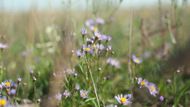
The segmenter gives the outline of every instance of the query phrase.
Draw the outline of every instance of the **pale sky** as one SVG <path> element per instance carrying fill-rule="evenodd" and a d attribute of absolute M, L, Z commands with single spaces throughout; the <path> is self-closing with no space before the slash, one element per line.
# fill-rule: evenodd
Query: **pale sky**
<path fill-rule="evenodd" d="M 29 10 L 32 5 L 39 8 L 40 9 L 47 9 L 51 7 L 51 8 L 56 9 L 62 8 L 64 6 L 63 3 L 69 0 L 0 0 L 0 10 L 2 9 L 14 11 L 20 10 L 25 11 L 25 10 Z M 158 3 L 158 0 L 124 0 L 122 3 L 121 7 L 123 8 L 132 7 L 149 6 L 154 5 Z M 72 4 L 73 9 L 74 8 L 85 7 L 86 3 L 86 1 L 93 1 L 91 0 L 71 0 Z M 171 0 L 162 0 L 163 3 L 170 3 Z M 180 4 L 182 0 L 178 0 L 179 2 Z"/>

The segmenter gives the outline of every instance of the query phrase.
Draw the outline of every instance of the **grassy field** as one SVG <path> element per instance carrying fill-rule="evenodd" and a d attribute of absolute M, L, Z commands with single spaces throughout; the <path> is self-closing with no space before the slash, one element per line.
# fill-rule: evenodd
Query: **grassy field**
<path fill-rule="evenodd" d="M 131 8 L 125 9 L 120 7 L 121 0 L 116 1 L 112 0 L 102 0 L 105 2 L 99 2 L 94 0 L 92 4 L 88 6 L 85 10 L 74 10 L 70 9 L 71 3 L 63 4 L 63 10 L 51 10 L 43 11 L 33 8 L 29 11 L 21 12 L 14 12 L 0 11 L 0 103 L 0 107 L 12 107 L 16 106 L 21 107 L 39 107 L 111 107 L 190 107 L 190 66 L 189 54 L 190 28 L 189 16 L 190 17 L 189 7 L 184 0 L 184 4 L 180 5 L 176 3 L 177 0 L 171 0 L 171 5 L 160 4 L 144 8 Z"/>

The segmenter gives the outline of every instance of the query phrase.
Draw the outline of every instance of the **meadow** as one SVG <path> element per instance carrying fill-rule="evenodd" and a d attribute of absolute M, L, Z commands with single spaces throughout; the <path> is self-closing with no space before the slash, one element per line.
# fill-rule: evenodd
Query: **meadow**
<path fill-rule="evenodd" d="M 62 10 L 39 10 L 33 6 L 29 11 L 21 11 L 15 12 L 0 10 L 0 103 L 0 107 L 93 107 L 184 107 L 190 107 L 190 50 L 190 27 L 189 16 L 190 18 L 189 6 L 186 0 L 180 3 L 177 3 L 178 0 L 171 0 L 171 4 L 165 4 L 159 0 L 155 6 L 134 8 L 121 8 L 122 0 L 103 0 L 101 1 L 91 0 L 84 10 L 71 9 L 72 5 L 70 2 L 64 2 Z"/>

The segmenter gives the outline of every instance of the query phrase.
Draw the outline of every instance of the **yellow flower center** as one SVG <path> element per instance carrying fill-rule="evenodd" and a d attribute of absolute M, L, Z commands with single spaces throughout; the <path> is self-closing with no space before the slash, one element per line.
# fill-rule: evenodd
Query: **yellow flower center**
<path fill-rule="evenodd" d="M 93 31 L 96 32 L 98 31 L 98 28 L 97 27 L 93 27 Z"/>
<path fill-rule="evenodd" d="M 83 92 L 82 94 L 81 92 L 81 97 L 87 97 L 87 93 Z"/>
<path fill-rule="evenodd" d="M 4 107 L 6 104 L 6 100 L 4 99 L 0 99 L 0 106 Z"/>
<path fill-rule="evenodd" d="M 141 86 L 145 86 L 145 81 L 143 81 L 145 80 L 141 81 L 140 85 L 141 83 Z"/>
<path fill-rule="evenodd" d="M 90 48 L 84 48 L 85 51 L 89 52 L 90 50 Z"/>
<path fill-rule="evenodd" d="M 126 98 L 122 97 L 120 100 L 123 105 L 127 100 Z"/>
<path fill-rule="evenodd" d="M 133 60 L 137 63 L 140 63 L 140 60 L 138 59 Z"/>
<path fill-rule="evenodd" d="M 150 91 L 152 92 L 156 90 L 157 89 L 153 86 L 150 86 Z"/>
<path fill-rule="evenodd" d="M 8 87 L 12 86 L 11 85 L 11 83 L 9 82 L 5 82 L 5 86 Z"/>

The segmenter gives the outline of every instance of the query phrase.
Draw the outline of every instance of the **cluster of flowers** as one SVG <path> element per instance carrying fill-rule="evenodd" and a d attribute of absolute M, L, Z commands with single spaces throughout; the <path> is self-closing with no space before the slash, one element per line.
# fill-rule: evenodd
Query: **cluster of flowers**
<path fill-rule="evenodd" d="M 126 95 L 121 94 L 116 96 L 115 97 L 115 98 L 119 104 L 124 105 L 130 105 L 132 102 L 132 98 L 133 100 L 132 94 L 124 94 Z M 107 63 L 111 65 L 116 67 L 117 68 L 120 66 L 119 61 L 115 59 L 111 58 L 110 57 L 107 61 Z M 141 64 L 142 63 L 142 59 L 133 54 L 131 57 L 131 61 L 132 60 L 134 64 Z M 150 85 L 150 91 L 152 94 L 156 94 L 157 92 L 155 85 L 152 84 L 154 83 L 149 83 Z M 144 81 L 142 81 L 142 78 L 138 78 L 138 84 L 139 84 L 143 85 L 144 83 Z"/>
<path fill-rule="evenodd" d="M 78 84 L 75 85 L 75 91 L 76 89 L 79 93 L 81 98 L 86 99 L 88 98 L 89 91 L 88 90 L 80 89 L 80 85 Z M 72 94 L 71 93 L 69 90 L 65 90 L 63 93 L 59 93 L 55 95 L 55 97 L 57 100 L 61 100 L 63 98 L 67 98 L 71 97 Z"/>
<path fill-rule="evenodd" d="M 0 107 L 3 107 L 8 105 L 10 103 L 8 103 L 10 99 L 10 98 L 15 96 L 17 91 L 17 88 L 21 81 L 21 78 L 18 78 L 17 82 L 15 82 L 11 80 L 7 80 L 1 83 L 0 86 Z"/>
<path fill-rule="evenodd" d="M 145 79 L 143 79 L 140 77 L 138 78 L 137 79 L 137 83 L 139 84 L 140 88 L 144 87 L 148 88 L 149 91 L 151 95 L 155 97 L 158 96 L 160 97 L 159 98 L 159 100 L 162 101 L 164 100 L 164 97 L 163 96 L 159 96 L 159 94 L 158 88 L 157 87 L 154 83 L 150 82 Z"/>
<path fill-rule="evenodd" d="M 108 43 L 112 38 L 113 37 L 104 34 L 100 32 L 100 29 L 99 31 L 98 26 L 100 26 L 104 24 L 106 22 L 101 18 L 96 18 L 96 20 L 90 19 L 88 19 L 85 23 L 84 27 L 81 29 L 81 33 L 84 41 L 85 42 L 82 46 L 81 49 L 77 50 L 76 53 L 78 57 L 82 57 L 87 54 L 96 55 L 100 55 L 105 52 L 111 51 L 112 49 L 112 48 Z M 90 32 L 87 31 L 91 30 L 90 31 Z"/>
<path fill-rule="evenodd" d="M 106 62 L 107 62 L 107 64 L 112 66 L 116 68 L 120 68 L 120 63 L 117 59 L 113 58 L 109 57 L 111 58 L 108 58 Z M 131 60 L 132 60 L 134 64 L 141 64 L 142 63 L 142 59 L 133 54 L 131 58 Z"/>
<path fill-rule="evenodd" d="M 159 96 L 159 92 L 157 87 L 154 83 L 150 82 L 145 79 L 142 79 L 140 76 L 138 79 L 137 77 L 137 82 L 140 88 L 145 87 L 148 89 L 150 94 L 155 97 L 159 97 L 160 102 L 161 101 L 164 101 L 164 97 L 163 96 Z M 124 105 L 130 105 L 132 102 L 132 94 L 127 94 L 125 95 L 122 94 L 115 96 L 115 98 L 119 104 Z"/>

